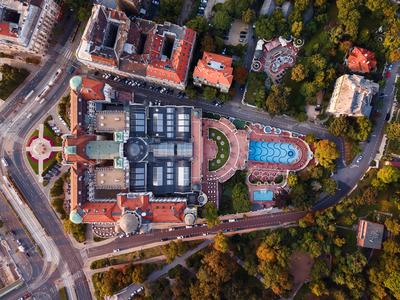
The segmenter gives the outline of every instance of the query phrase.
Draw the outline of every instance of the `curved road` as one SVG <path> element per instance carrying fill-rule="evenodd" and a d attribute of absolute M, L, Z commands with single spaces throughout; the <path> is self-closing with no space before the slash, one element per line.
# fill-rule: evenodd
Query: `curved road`
<path fill-rule="evenodd" d="M 90 293 L 86 279 L 82 271 L 83 262 L 80 254 L 72 245 L 69 238 L 65 236 L 59 220 L 48 203 L 47 197 L 32 176 L 24 160 L 24 139 L 33 125 L 37 123 L 64 93 L 71 75 L 64 73 L 54 87 L 50 91 L 43 104 L 33 103 L 32 99 L 43 89 L 56 69 L 62 66 L 69 66 L 77 62 L 71 58 L 71 47 L 59 48 L 61 55 L 67 56 L 60 59 L 60 53 L 52 53 L 49 60 L 42 67 L 39 72 L 21 91 L 18 96 L 7 102 L 0 113 L 1 130 L 0 153 L 7 157 L 10 164 L 8 171 L 15 183 L 24 195 L 36 216 L 49 235 L 55 242 L 61 255 L 61 274 L 67 267 L 71 273 L 78 299 L 91 299 Z M 342 151 L 340 140 L 331 136 L 323 127 L 309 123 L 299 123 L 287 117 L 279 117 L 271 118 L 266 113 L 235 103 L 229 103 L 220 108 L 203 101 L 193 101 L 165 95 L 142 89 L 135 89 L 137 99 L 143 101 L 158 99 L 164 104 L 181 104 L 199 106 L 205 111 L 216 112 L 224 115 L 278 127 L 304 134 L 311 133 L 320 138 L 330 138 L 334 140 Z M 386 95 L 381 115 L 376 122 L 370 143 L 366 144 L 363 151 L 364 158 L 359 165 L 353 165 L 346 167 L 339 161 L 338 170 L 334 177 L 339 183 L 339 191 L 332 197 L 327 197 L 315 205 L 314 209 L 323 209 L 336 203 L 354 187 L 366 171 L 380 144 L 384 128 L 386 112 L 390 110 L 393 99 L 394 74 L 398 71 L 398 63 L 392 68 L 392 76 L 388 79 L 384 90 Z M 87 256 L 91 257 L 109 253 L 116 248 L 127 248 L 155 242 L 167 238 L 175 238 L 179 235 L 201 234 L 207 231 L 213 233 L 207 228 L 199 227 L 188 229 L 181 229 L 173 231 L 160 231 L 145 235 L 122 239 L 118 239 L 108 244 L 87 249 Z M 304 212 L 292 212 L 278 216 L 267 216 L 244 219 L 233 223 L 226 223 L 216 226 L 214 230 L 262 227 L 276 225 L 300 219 Z M 25 104 L 22 100 L 35 87 L 35 92 Z"/>

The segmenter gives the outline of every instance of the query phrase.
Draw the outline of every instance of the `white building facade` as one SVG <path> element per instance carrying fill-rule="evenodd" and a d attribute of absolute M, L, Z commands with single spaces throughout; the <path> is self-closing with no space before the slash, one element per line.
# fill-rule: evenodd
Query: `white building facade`
<path fill-rule="evenodd" d="M 379 90 L 379 86 L 378 84 L 359 75 L 354 75 L 344 74 L 336 80 L 335 86 L 326 112 L 334 115 L 335 116 L 342 116 L 340 115 L 359 117 L 364 116 L 369 117 L 371 110 L 371 101 L 373 97 Z"/>

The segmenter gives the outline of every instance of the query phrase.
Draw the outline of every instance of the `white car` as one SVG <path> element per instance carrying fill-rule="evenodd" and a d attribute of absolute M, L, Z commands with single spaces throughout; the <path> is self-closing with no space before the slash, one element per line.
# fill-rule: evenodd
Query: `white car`
<path fill-rule="evenodd" d="M 115 249 L 114 248 L 113 253 L 116 253 L 120 251 L 120 249 Z"/>
<path fill-rule="evenodd" d="M 356 162 L 359 163 L 360 163 L 363 158 L 363 155 L 361 155 L 357 158 Z"/>

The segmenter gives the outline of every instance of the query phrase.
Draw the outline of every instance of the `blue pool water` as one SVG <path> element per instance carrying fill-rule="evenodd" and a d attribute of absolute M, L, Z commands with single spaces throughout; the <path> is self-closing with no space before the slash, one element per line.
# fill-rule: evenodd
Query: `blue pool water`
<path fill-rule="evenodd" d="M 299 153 L 297 149 L 291 143 L 269 142 L 257 141 L 251 140 L 249 144 L 249 150 L 248 159 L 252 161 L 265 162 L 273 163 L 290 164 L 294 163 L 299 158 Z"/>
<path fill-rule="evenodd" d="M 253 192 L 253 197 L 254 201 L 272 201 L 273 199 L 273 192 L 270 190 L 258 190 Z"/>

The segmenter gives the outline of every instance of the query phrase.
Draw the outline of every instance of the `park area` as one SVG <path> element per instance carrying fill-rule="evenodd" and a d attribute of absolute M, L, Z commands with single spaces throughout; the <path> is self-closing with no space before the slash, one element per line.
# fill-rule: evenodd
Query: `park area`
<path fill-rule="evenodd" d="M 25 69 L 23 69 L 15 68 L 9 65 L 5 64 L 0 66 L 0 99 L 6 100 L 19 85 L 28 77 L 29 73 L 30 72 Z"/>
<path fill-rule="evenodd" d="M 43 159 L 43 169 L 42 174 L 39 174 L 39 160 L 35 158 L 32 154 L 28 149 L 33 150 L 33 146 L 39 137 L 39 131 L 38 129 L 33 132 L 28 140 L 27 147 L 27 157 L 30 165 L 35 173 L 43 176 L 47 171 L 49 169 L 55 165 L 57 161 L 56 156 L 56 152 L 51 152 L 47 159 Z M 48 142 L 50 146 L 59 147 L 61 146 L 61 140 L 50 127 L 46 122 L 43 126 L 43 139 Z M 39 144 L 34 147 L 38 150 Z M 50 150 L 52 149 L 47 149 Z"/>

